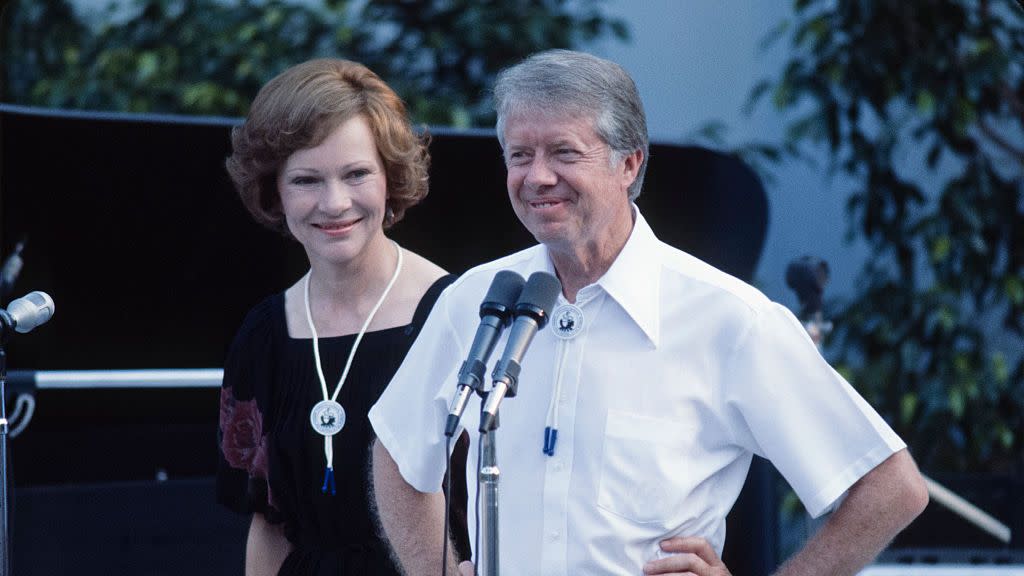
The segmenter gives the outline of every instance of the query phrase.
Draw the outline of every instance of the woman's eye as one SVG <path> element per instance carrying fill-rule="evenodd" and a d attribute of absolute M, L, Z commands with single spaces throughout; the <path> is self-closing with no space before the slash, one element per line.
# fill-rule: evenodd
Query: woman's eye
<path fill-rule="evenodd" d="M 308 186 L 316 183 L 316 178 L 311 176 L 297 176 L 292 179 L 291 183 L 298 186 Z"/>
<path fill-rule="evenodd" d="M 347 177 L 354 179 L 360 179 L 365 177 L 371 174 L 370 170 L 366 169 L 357 169 L 349 172 Z"/>

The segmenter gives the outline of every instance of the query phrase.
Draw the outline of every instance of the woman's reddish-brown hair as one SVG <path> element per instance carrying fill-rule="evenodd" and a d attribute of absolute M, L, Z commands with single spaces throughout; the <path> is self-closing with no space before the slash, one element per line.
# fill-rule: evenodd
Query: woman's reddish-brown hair
<path fill-rule="evenodd" d="M 420 137 L 413 131 L 403 102 L 392 89 L 373 72 L 359 63 L 338 59 L 315 59 L 293 66 L 272 79 L 259 91 L 244 122 L 232 130 L 233 154 L 226 160 L 226 168 L 245 206 L 258 222 L 288 235 L 276 179 L 287 158 L 296 151 L 317 146 L 336 128 L 350 118 L 361 115 L 368 121 L 386 173 L 389 215 L 384 224 L 386 228 L 399 221 L 407 209 L 422 200 L 428 192 L 429 153 L 427 148 L 428 136 Z"/>

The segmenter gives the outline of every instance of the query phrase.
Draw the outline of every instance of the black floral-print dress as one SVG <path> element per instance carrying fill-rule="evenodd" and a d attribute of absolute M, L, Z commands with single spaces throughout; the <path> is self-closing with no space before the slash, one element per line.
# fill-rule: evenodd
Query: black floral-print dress
<path fill-rule="evenodd" d="M 283 294 L 272 295 L 249 312 L 229 350 L 225 365 L 220 407 L 220 459 L 217 481 L 217 498 L 224 506 L 241 513 L 261 512 L 269 522 L 283 524 L 285 535 L 294 547 L 278 574 L 285 576 L 388 575 L 400 573 L 392 563 L 387 545 L 379 536 L 369 507 L 370 489 L 368 480 L 369 448 L 374 435 L 367 414 L 397 370 L 441 291 L 455 278 L 449 275 L 438 280 L 423 297 L 410 325 L 365 333 L 356 353 L 350 373 L 337 399 L 347 413 L 344 428 L 333 438 L 336 495 L 321 493 L 325 467 L 323 438 L 313 430 L 308 419 L 311 407 L 323 398 L 313 359 L 311 339 L 293 339 L 287 334 Z M 319 338 L 321 358 L 329 390 L 332 394 L 356 336 Z M 465 484 L 457 480 L 453 486 L 453 526 L 456 534 L 465 532 Z M 459 556 L 468 558 L 468 538 L 457 538 Z M 464 453 L 458 456 L 456 466 L 464 466 Z M 464 479 L 462 472 L 453 477 Z"/>

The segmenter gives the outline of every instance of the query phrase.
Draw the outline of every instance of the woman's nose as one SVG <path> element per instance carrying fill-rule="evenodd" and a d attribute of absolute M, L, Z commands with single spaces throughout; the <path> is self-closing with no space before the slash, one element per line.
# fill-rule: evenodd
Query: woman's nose
<path fill-rule="evenodd" d="M 350 192 L 347 187 L 340 182 L 332 179 L 327 182 L 319 199 L 319 209 L 326 214 L 341 214 L 352 206 L 352 200 Z"/>

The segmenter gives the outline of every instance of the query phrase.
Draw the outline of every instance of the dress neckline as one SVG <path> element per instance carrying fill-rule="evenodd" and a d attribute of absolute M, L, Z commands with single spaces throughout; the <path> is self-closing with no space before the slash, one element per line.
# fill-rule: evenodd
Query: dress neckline
<path fill-rule="evenodd" d="M 380 329 L 378 330 L 367 330 L 364 335 L 364 338 L 371 336 L 377 336 L 397 331 L 404 331 L 411 327 L 412 323 L 408 324 Z M 347 339 L 352 340 L 358 335 L 355 333 L 332 336 L 320 336 L 318 339 L 322 342 L 329 342 L 342 341 Z M 286 333 L 288 340 L 296 342 L 309 343 L 313 337 L 296 337 Z M 287 324 L 285 327 L 287 333 Z"/>

